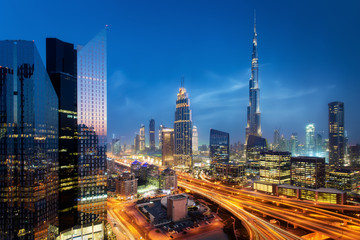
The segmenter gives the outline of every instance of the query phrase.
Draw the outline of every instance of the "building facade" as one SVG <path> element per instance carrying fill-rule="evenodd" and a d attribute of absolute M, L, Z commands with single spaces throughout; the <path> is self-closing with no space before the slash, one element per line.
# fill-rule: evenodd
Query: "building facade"
<path fill-rule="evenodd" d="M 228 133 L 213 129 L 210 129 L 210 143 L 209 147 L 210 147 L 209 155 L 211 160 L 211 164 L 214 165 L 217 163 L 228 163 L 229 161 L 229 144 L 230 140 L 229 137 L 229 133 Z"/>
<path fill-rule="evenodd" d="M 155 120 L 153 119 L 151 119 L 149 123 L 149 139 L 150 143 L 149 141 L 150 149 L 151 151 L 155 151 Z"/>
<path fill-rule="evenodd" d="M 261 154 L 260 159 L 260 171 L 259 169 L 260 177 L 260 181 L 261 181 L 273 184 L 290 184 L 290 167 L 291 167 L 290 163 L 291 153 L 287 152 L 275 152 L 269 151 Z"/>
<path fill-rule="evenodd" d="M 125 172 L 115 181 L 116 183 L 116 193 L 125 198 L 133 198 L 137 196 L 138 179 L 136 178 L 134 173 L 126 172 Z"/>
<path fill-rule="evenodd" d="M 181 87 L 177 95 L 175 116 L 174 127 L 174 140 L 175 144 L 174 157 L 174 163 L 175 167 L 184 168 L 192 168 L 193 164 L 192 153 L 192 119 L 190 107 L 190 100 L 187 93 L 185 88 Z"/>
<path fill-rule="evenodd" d="M 257 40 L 256 23 L 256 19 L 255 18 L 254 25 L 254 31 L 253 42 L 252 57 L 251 72 L 251 76 L 249 82 L 249 105 L 247 108 L 247 116 L 246 139 L 246 145 L 249 135 L 259 136 L 260 138 L 262 135 L 261 128 L 260 115 L 261 117 L 260 108 L 260 93 L 258 75 L 258 68 L 259 64 L 258 63 Z"/>
<path fill-rule="evenodd" d="M 54 237 L 58 232 L 58 192 L 59 184 L 58 173 L 59 169 L 58 160 L 58 97 L 35 45 L 33 41 L 0 41 L 0 130 L 1 134 L 0 141 L 0 239 L 45 239 Z"/>
<path fill-rule="evenodd" d="M 164 128 L 163 126 L 162 131 L 162 138 L 161 136 L 162 142 L 162 149 L 161 147 L 162 153 L 162 165 L 165 167 L 170 167 L 174 166 L 174 129 L 170 128 Z"/>
<path fill-rule="evenodd" d="M 184 219 L 187 218 L 188 213 L 187 215 L 188 210 L 187 207 L 187 203 L 188 197 L 185 195 L 172 195 L 174 196 L 169 196 L 167 199 L 167 216 L 172 220 L 170 221 L 176 222 Z"/>
<path fill-rule="evenodd" d="M 160 189 L 163 190 L 168 190 L 173 191 L 177 189 L 177 176 L 175 171 L 169 168 L 166 168 L 168 169 L 163 170 L 160 175 Z"/>
<path fill-rule="evenodd" d="M 107 70 L 106 29 L 103 29 L 91 40 L 84 46 L 78 46 L 77 63 L 78 85 L 77 90 L 78 104 L 77 111 L 78 115 L 79 153 L 78 173 L 79 177 L 79 189 L 78 198 L 79 224 L 85 224 L 106 219 L 106 201 L 107 197 L 106 184 L 106 150 L 107 128 Z"/>
<path fill-rule="evenodd" d="M 77 199 L 78 195 L 78 159 L 77 120 L 77 52 L 74 48 L 73 44 L 64 42 L 55 38 L 46 38 L 46 63 L 47 71 L 57 94 L 58 99 L 59 139 L 59 227 L 59 231 L 61 232 L 78 224 Z"/>
<path fill-rule="evenodd" d="M 291 157 L 291 185 L 306 188 L 316 189 L 320 188 L 325 187 L 325 179 L 326 175 L 325 172 L 325 158 L 313 157 L 306 157 L 300 156 L 298 157 Z"/>
<path fill-rule="evenodd" d="M 332 102 L 328 104 L 329 110 L 329 165 L 338 168 L 344 167 L 345 140 L 344 133 L 344 103 L 340 102 Z"/>
<path fill-rule="evenodd" d="M 358 172 L 353 171 L 345 169 L 335 169 L 330 171 L 327 175 L 326 180 L 326 187 L 349 192 L 354 191 L 356 190 L 358 186 L 359 176 Z"/>

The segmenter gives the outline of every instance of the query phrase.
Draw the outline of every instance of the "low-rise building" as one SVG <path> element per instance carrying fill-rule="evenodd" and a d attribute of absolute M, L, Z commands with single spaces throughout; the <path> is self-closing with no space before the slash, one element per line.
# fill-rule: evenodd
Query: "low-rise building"
<path fill-rule="evenodd" d="M 219 162 L 214 165 L 215 175 L 216 178 L 231 180 L 237 181 L 235 180 L 241 180 L 245 175 L 245 165 L 243 164 L 228 163 L 224 162 Z"/>
<path fill-rule="evenodd" d="M 177 195 L 169 196 L 167 199 L 167 216 L 174 222 L 182 220 L 186 218 L 188 213 L 187 204 L 188 197 L 186 195 L 180 194 L 182 195 Z"/>
<path fill-rule="evenodd" d="M 349 170 L 347 169 L 335 169 L 337 170 L 332 170 L 328 173 L 326 181 L 326 187 L 328 188 L 332 188 L 340 190 L 349 192 L 354 191 L 357 189 L 358 180 L 359 176 L 358 172 Z"/>

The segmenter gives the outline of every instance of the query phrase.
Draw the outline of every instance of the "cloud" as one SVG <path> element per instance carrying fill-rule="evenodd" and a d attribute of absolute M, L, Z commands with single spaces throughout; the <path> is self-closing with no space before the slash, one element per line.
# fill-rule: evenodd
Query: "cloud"
<path fill-rule="evenodd" d="M 121 70 L 114 71 L 110 78 L 109 84 L 111 88 L 110 90 L 115 90 L 119 88 L 120 86 L 124 85 L 127 81 L 127 79 L 125 75 Z"/>

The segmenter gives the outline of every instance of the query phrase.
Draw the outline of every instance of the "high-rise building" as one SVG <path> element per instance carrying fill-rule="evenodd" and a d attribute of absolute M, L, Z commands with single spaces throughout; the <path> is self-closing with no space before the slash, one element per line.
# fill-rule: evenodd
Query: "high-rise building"
<path fill-rule="evenodd" d="M 159 145 L 158 146 L 160 151 L 162 148 L 162 130 L 164 126 L 162 125 L 160 125 L 159 128 L 158 135 Z"/>
<path fill-rule="evenodd" d="M 194 152 L 198 152 L 198 133 L 197 128 L 194 124 L 193 128 L 192 143 L 192 151 Z"/>
<path fill-rule="evenodd" d="M 167 168 L 161 172 L 159 181 L 160 181 L 159 185 L 161 190 L 169 190 L 173 191 L 177 189 L 177 176 L 175 171 L 169 168 Z"/>
<path fill-rule="evenodd" d="M 277 151 L 279 147 L 280 141 L 280 129 L 275 129 L 274 132 L 274 137 L 272 149 L 275 151 Z"/>
<path fill-rule="evenodd" d="M 350 166 L 353 167 L 360 167 L 360 146 L 359 144 L 355 144 L 357 145 L 349 146 L 349 154 Z"/>
<path fill-rule="evenodd" d="M 79 155 L 78 172 L 79 178 L 78 211 L 80 212 L 79 223 L 84 224 L 91 223 L 95 221 L 101 221 L 106 219 L 106 205 L 107 195 L 106 184 L 107 180 L 106 175 L 106 150 L 107 128 L 107 68 L 106 29 L 103 29 L 91 40 L 84 46 L 78 46 L 77 64 L 78 84 L 77 90 L 78 104 L 77 113 L 78 113 Z"/>
<path fill-rule="evenodd" d="M 73 44 L 64 42 L 55 38 L 46 38 L 46 63 L 47 71 L 57 94 L 58 99 L 59 139 L 59 228 L 60 232 L 73 227 L 78 224 L 77 200 L 78 196 L 78 153 L 77 126 L 77 52 L 74 48 Z"/>
<path fill-rule="evenodd" d="M 218 163 L 228 163 L 229 161 L 229 144 L 230 140 L 229 137 L 229 133 L 224 132 L 213 129 L 210 129 L 210 143 L 209 147 L 210 147 L 209 155 L 211 160 L 211 164 L 214 165 Z"/>
<path fill-rule="evenodd" d="M 314 156 L 315 152 L 315 125 L 312 123 L 311 123 L 306 126 L 306 145 L 305 143 L 306 154 L 309 156 Z"/>
<path fill-rule="evenodd" d="M 328 104 L 329 110 L 329 166 L 339 167 L 344 167 L 344 153 L 345 149 L 344 138 L 344 103 L 340 102 L 332 102 Z"/>
<path fill-rule="evenodd" d="M 192 120 L 190 106 L 190 100 L 187 93 L 185 87 L 181 86 L 177 95 L 175 117 L 174 125 L 175 143 L 175 150 L 174 159 L 175 167 L 186 168 L 192 168 L 193 164 L 192 157 Z"/>
<path fill-rule="evenodd" d="M 140 151 L 144 151 L 145 149 L 145 126 L 142 124 L 139 130 L 139 149 Z"/>
<path fill-rule="evenodd" d="M 162 153 L 162 165 L 166 167 L 170 167 L 174 166 L 174 130 L 175 129 L 162 127 L 162 138 L 161 136 L 162 142 L 162 149 L 161 147 Z"/>
<path fill-rule="evenodd" d="M 317 189 L 325 186 L 325 158 L 313 157 L 308 157 L 300 156 L 298 157 L 291 157 L 291 185 L 300 187 Z"/>
<path fill-rule="evenodd" d="M 258 63 L 257 42 L 256 21 L 256 17 L 254 20 L 254 29 L 253 44 L 252 57 L 251 72 L 251 76 L 249 82 L 249 105 L 247 108 L 247 116 L 246 139 L 246 145 L 249 135 L 262 136 L 261 128 L 260 115 L 261 117 L 260 108 L 260 93 L 258 75 Z"/>
<path fill-rule="evenodd" d="M 151 151 L 155 151 L 155 120 L 153 119 L 151 119 L 149 123 L 149 138 L 150 144 L 149 142 L 150 148 Z"/>
<path fill-rule="evenodd" d="M 268 151 L 270 152 L 265 152 L 261 154 L 260 161 L 260 181 L 275 184 L 290 184 L 290 163 L 291 153 L 287 152 L 276 152 Z"/>
<path fill-rule="evenodd" d="M 299 146 L 298 138 L 298 134 L 296 133 L 292 133 L 290 139 L 289 146 L 290 144 L 290 151 L 292 155 L 293 156 L 297 156 L 298 154 L 298 144 Z"/>
<path fill-rule="evenodd" d="M 134 149 L 135 153 L 136 153 L 140 151 L 140 138 L 139 134 L 136 134 L 135 138 L 134 139 Z"/>
<path fill-rule="evenodd" d="M 135 179 L 135 174 L 130 172 L 125 172 L 117 179 L 116 180 L 116 193 L 123 197 L 128 198 L 132 198 L 137 196 L 138 179 L 136 177 Z"/>
<path fill-rule="evenodd" d="M 58 162 L 58 100 L 56 92 L 49 77 L 36 47 L 33 41 L 0 41 L 0 124 L 1 128 L 0 147 L 0 239 L 53 239 L 58 229 L 58 189 L 59 185 L 58 174 L 59 169 Z"/>

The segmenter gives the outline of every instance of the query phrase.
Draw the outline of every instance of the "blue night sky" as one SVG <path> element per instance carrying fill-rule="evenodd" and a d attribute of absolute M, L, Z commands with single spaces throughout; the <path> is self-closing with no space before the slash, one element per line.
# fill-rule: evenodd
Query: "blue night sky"
<path fill-rule="evenodd" d="M 23 1 L 14 0 L 2 2 L 0 39 L 19 39 L 34 40 L 45 63 L 45 37 L 54 37 L 77 44 L 84 44 L 107 24 L 109 25 L 108 38 L 108 135 L 124 136 L 123 141 L 130 143 L 143 122 L 148 130 L 149 119 L 154 117 L 157 125 L 173 126 L 176 96 L 180 83 L 181 76 L 185 76 L 185 85 L 190 97 L 194 123 L 199 129 L 199 144 L 208 144 L 210 127 L 230 133 L 231 142 L 244 141 L 246 122 L 246 108 L 248 104 L 248 82 L 250 75 L 253 28 L 253 10 L 256 8 L 259 51 L 260 107 L 261 105 L 263 135 L 272 142 L 274 129 L 279 127 L 287 139 L 292 132 L 298 132 L 300 140 L 304 139 L 306 123 L 314 122 L 317 130 L 327 132 L 328 115 L 327 102 L 342 100 L 345 104 L 345 126 L 351 144 L 360 143 L 359 79 L 360 58 L 360 1 L 223 1 L 200 0 L 102 1 Z"/>

